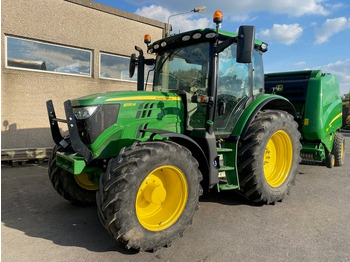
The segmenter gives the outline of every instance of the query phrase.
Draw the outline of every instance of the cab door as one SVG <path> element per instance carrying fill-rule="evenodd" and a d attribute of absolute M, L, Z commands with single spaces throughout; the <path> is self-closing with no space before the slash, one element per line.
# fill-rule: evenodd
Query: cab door
<path fill-rule="evenodd" d="M 217 92 L 217 99 L 214 125 L 215 135 L 230 135 L 239 117 L 243 111 L 246 103 L 251 96 L 249 72 L 250 64 L 238 63 L 236 61 L 236 45 L 232 43 L 232 45 L 219 54 L 218 65 Z"/>
<path fill-rule="evenodd" d="M 264 92 L 264 75 L 263 70 L 262 55 L 260 51 L 254 50 L 253 55 L 253 60 L 251 64 L 247 63 L 236 63 L 236 44 L 232 44 L 232 45 L 219 54 L 218 63 L 217 97 L 214 126 L 215 134 L 218 136 L 226 136 L 231 134 L 241 115 L 251 99 L 253 97 Z M 250 78 L 250 67 L 253 66 L 253 79 Z M 253 81 L 253 94 L 252 94 L 250 81 Z"/>

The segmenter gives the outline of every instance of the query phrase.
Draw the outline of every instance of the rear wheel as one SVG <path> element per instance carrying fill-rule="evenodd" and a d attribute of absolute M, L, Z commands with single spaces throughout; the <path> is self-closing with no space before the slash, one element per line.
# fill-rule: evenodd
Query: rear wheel
<path fill-rule="evenodd" d="M 299 140 L 300 134 L 297 129 L 297 124 L 291 115 L 283 111 L 271 110 L 267 110 L 259 113 L 252 123 L 246 134 L 240 140 L 238 155 L 238 171 L 240 180 L 241 192 L 252 201 L 269 204 L 277 201 L 281 201 L 288 192 L 294 183 L 295 177 L 298 171 L 298 165 L 300 161 L 300 155 L 301 145 Z"/>
<path fill-rule="evenodd" d="M 106 173 L 101 176 L 99 193 L 97 197 L 98 211 L 101 222 L 110 233 L 118 240 L 125 244 L 127 248 L 143 250 L 155 250 L 160 247 L 170 245 L 171 241 L 179 236 L 192 221 L 194 213 L 198 208 L 198 199 L 202 192 L 200 184 L 202 176 L 198 169 L 198 163 L 192 156 L 189 150 L 175 143 L 160 141 L 137 143 L 126 149 L 116 158 L 110 160 Z"/>
<path fill-rule="evenodd" d="M 48 172 L 50 180 L 55 190 L 62 196 L 67 200 L 71 201 L 73 204 L 82 205 L 92 204 L 96 202 L 96 192 L 98 187 L 91 182 L 88 178 L 88 174 L 85 173 L 77 175 L 74 175 L 64 170 L 57 166 L 56 159 L 56 155 L 57 151 L 63 151 L 62 147 L 56 145 L 53 149 L 52 155 L 49 160 L 49 167 Z"/>
<path fill-rule="evenodd" d="M 336 133 L 334 138 L 334 142 L 333 146 L 332 153 L 334 156 L 334 165 L 337 166 L 341 166 L 344 164 L 345 150 L 345 140 L 343 135 L 339 133 Z"/>

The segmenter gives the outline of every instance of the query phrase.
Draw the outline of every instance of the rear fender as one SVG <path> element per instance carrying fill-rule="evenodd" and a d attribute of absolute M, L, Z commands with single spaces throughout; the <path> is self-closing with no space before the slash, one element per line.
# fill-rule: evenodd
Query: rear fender
<path fill-rule="evenodd" d="M 260 111 L 268 109 L 275 110 L 280 110 L 285 111 L 292 115 L 296 119 L 296 111 L 294 107 L 291 102 L 290 102 L 285 98 L 280 96 L 263 94 L 256 97 L 254 101 L 250 103 L 241 116 L 236 125 L 232 133 L 232 136 L 237 137 L 244 135 L 247 131 L 250 125 L 258 113 Z"/>

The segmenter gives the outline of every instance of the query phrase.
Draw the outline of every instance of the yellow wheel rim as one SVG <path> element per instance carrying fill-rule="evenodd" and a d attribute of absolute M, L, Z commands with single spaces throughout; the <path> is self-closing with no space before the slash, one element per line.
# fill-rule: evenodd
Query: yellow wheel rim
<path fill-rule="evenodd" d="M 289 174 L 291 168 L 293 156 L 293 149 L 291 140 L 289 136 L 285 131 L 280 130 L 275 133 L 271 137 L 267 144 L 264 155 L 264 170 L 265 178 L 268 184 L 272 187 L 278 187 L 282 185 L 287 178 Z"/>
<path fill-rule="evenodd" d="M 160 231 L 168 228 L 175 223 L 182 213 L 186 205 L 188 194 L 188 187 L 186 179 L 182 171 L 173 166 L 162 166 L 152 171 L 144 180 L 139 188 L 136 198 L 136 214 L 139 221 L 144 228 L 151 231 Z"/>
<path fill-rule="evenodd" d="M 95 185 L 95 184 L 90 181 L 87 173 L 81 173 L 83 174 L 74 175 L 75 180 L 79 186 L 87 190 L 94 191 L 99 189 L 99 187 Z"/>

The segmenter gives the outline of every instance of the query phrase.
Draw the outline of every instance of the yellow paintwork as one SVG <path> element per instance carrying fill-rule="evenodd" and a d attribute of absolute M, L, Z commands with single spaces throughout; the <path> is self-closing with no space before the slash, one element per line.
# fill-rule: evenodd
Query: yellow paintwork
<path fill-rule="evenodd" d="M 99 189 L 99 187 L 97 186 L 89 180 L 88 175 L 87 173 L 80 173 L 82 174 L 74 175 L 75 180 L 79 186 L 87 190 L 94 191 Z"/>
<path fill-rule="evenodd" d="M 134 96 L 132 97 L 120 97 L 107 99 L 106 102 L 123 101 L 133 101 L 131 100 L 137 101 L 142 100 L 149 100 L 166 101 L 181 101 L 181 99 L 180 97 L 164 96 Z"/>
<path fill-rule="evenodd" d="M 329 127 L 331 127 L 334 121 L 338 119 L 340 117 L 342 117 L 342 113 L 339 114 L 331 120 L 331 121 L 329 125 Z"/>
<path fill-rule="evenodd" d="M 160 231 L 168 228 L 176 222 L 182 213 L 186 205 L 188 194 L 188 187 L 186 179 L 182 171 L 174 166 L 162 166 L 149 173 L 140 186 L 136 197 L 135 206 L 137 218 L 142 226 L 148 230 L 153 231 Z"/>
<path fill-rule="evenodd" d="M 285 131 L 280 130 L 273 134 L 268 142 L 265 150 L 264 159 L 264 172 L 265 178 L 268 184 L 272 187 L 279 187 L 284 183 L 288 176 L 292 165 L 293 155 L 293 148 L 291 140 L 289 136 Z"/>

